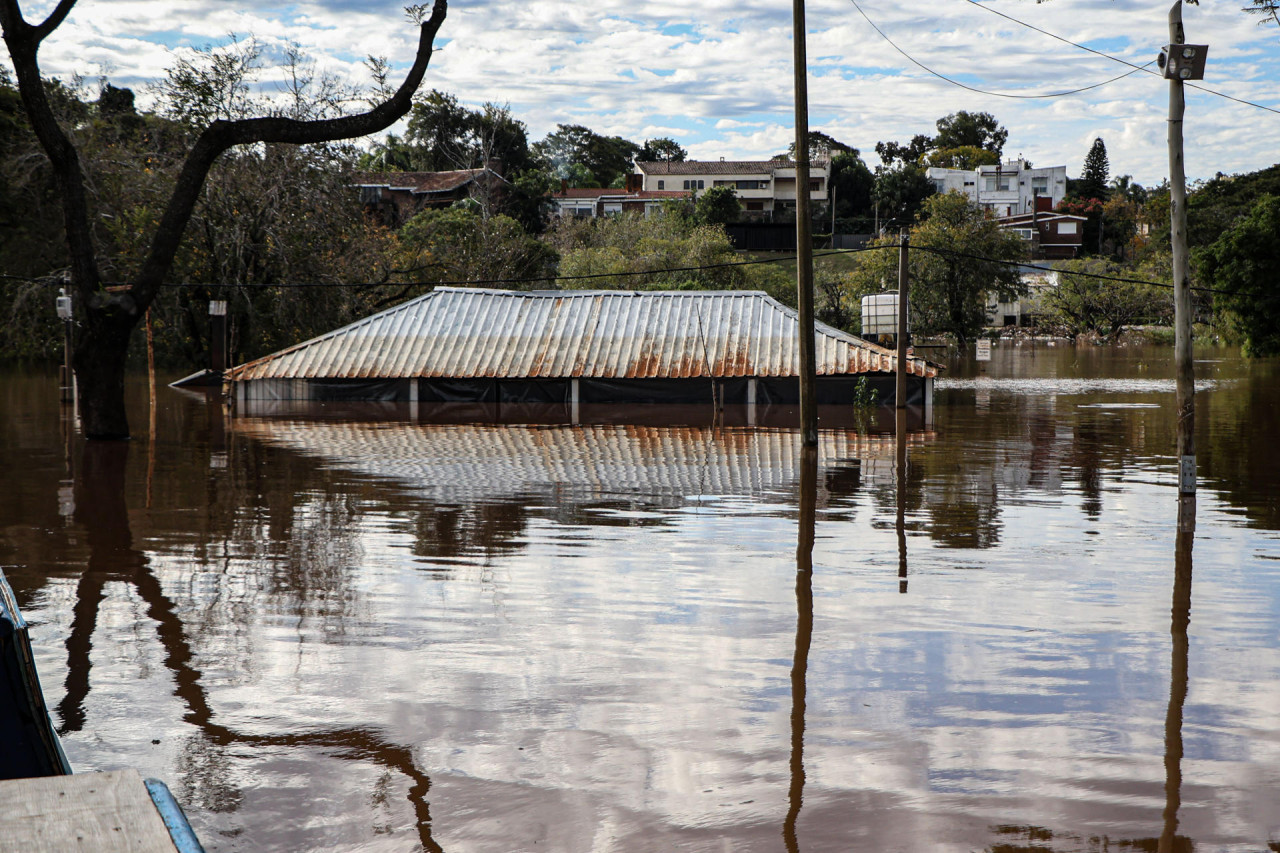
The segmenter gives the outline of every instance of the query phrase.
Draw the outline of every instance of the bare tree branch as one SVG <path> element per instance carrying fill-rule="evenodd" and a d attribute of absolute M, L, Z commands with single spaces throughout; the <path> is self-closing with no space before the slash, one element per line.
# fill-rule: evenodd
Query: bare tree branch
<path fill-rule="evenodd" d="M 332 119 L 300 120 L 280 116 L 213 122 L 202 132 L 184 164 L 152 243 L 152 247 L 131 292 L 136 302 L 144 306 L 151 301 L 169 270 L 209 170 L 220 155 L 235 145 L 265 143 L 315 144 L 367 135 L 384 129 L 405 115 L 412 106 L 412 99 L 424 76 L 433 51 L 433 41 L 446 16 L 447 0 L 435 0 L 431 16 L 420 24 L 420 38 L 414 63 L 400 87 L 391 97 L 364 113 Z"/>
<path fill-rule="evenodd" d="M 34 28 L 36 42 L 42 41 L 62 24 L 77 0 L 60 0 L 58 5 L 44 22 Z"/>

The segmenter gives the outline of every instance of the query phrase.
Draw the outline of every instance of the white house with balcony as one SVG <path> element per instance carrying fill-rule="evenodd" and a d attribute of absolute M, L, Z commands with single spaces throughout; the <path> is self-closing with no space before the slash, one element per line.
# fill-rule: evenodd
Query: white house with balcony
<path fill-rule="evenodd" d="M 796 164 L 790 161 L 721 161 L 636 161 L 634 177 L 640 178 L 642 191 L 651 192 L 673 191 L 688 192 L 702 192 L 711 188 L 727 186 L 733 188 L 743 207 L 745 213 L 767 218 L 776 210 L 794 209 L 797 197 Z M 827 197 L 830 169 L 828 160 L 815 160 L 810 165 L 809 192 L 811 201 L 824 201 Z"/>
<path fill-rule="evenodd" d="M 927 168 L 927 176 L 934 184 L 938 192 L 959 191 L 998 217 L 1055 209 L 1066 195 L 1066 166 L 1031 168 L 1025 160 L 1017 159 L 994 165 L 984 165 L 975 170 L 967 170 L 933 167 Z"/>

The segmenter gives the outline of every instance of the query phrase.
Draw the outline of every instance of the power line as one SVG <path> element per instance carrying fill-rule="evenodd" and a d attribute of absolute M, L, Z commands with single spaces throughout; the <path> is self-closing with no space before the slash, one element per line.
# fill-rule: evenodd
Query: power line
<path fill-rule="evenodd" d="M 793 262 L 797 259 L 793 255 L 682 267 L 647 270 L 633 270 L 564 276 L 554 275 L 519 278 L 475 279 L 431 281 L 426 280 L 391 282 L 287 282 L 265 283 L 166 283 L 161 286 L 167 289 L 196 288 L 239 288 L 247 290 L 278 288 L 291 289 L 322 288 L 344 288 L 367 289 L 386 287 L 494 287 L 500 285 L 524 285 L 623 278 L 633 278 Z M 1078 271 L 987 257 L 943 247 L 912 243 L 912 249 L 989 263 L 1113 282 L 1167 288 L 1174 288 L 1172 284 L 1156 281 L 1082 271 Z M 887 250 L 897 250 L 898 244 L 891 243 L 848 249 L 834 249 L 815 252 L 814 258 L 832 257 Z M 49 277 L 35 278 L 0 274 L 0 278 L 17 281 L 65 286 L 65 279 Z M 1205 287 L 1192 287 L 1197 291 L 1235 296 L 1237 292 Z M 118 283 L 104 283 L 104 286 L 123 286 Z M 559 291 L 566 288 L 550 287 Z"/>
<path fill-rule="evenodd" d="M 1150 62 L 1141 66 L 1116 56 L 1083 45 L 1007 14 L 976 0 L 965 0 L 965 2 L 1017 24 L 1077 48 L 1135 69 L 1132 73 L 1142 69 L 1154 75 L 1161 76 L 1158 72 L 1149 70 Z M 1235 97 L 1188 81 L 1184 81 L 1185 86 L 1241 104 L 1253 107 L 1280 115 L 1280 110 L 1247 100 Z"/>
<path fill-rule="evenodd" d="M 1037 94 L 1008 93 L 982 89 L 966 84 L 933 69 L 919 61 L 896 43 L 869 17 L 856 0 L 849 0 L 867 22 L 888 44 L 909 61 L 926 72 L 946 82 L 969 91 L 986 95 L 1014 99 L 1047 99 L 1068 96 L 1095 89 L 1126 78 L 1139 71 L 1146 70 L 1154 61 L 1149 62 L 1142 66 L 1133 65 L 1132 69 L 1124 74 L 1090 85 L 1058 92 Z M 1082 48 L 1101 55 L 1107 56 L 1089 48 Z M 1128 65 L 1133 64 L 1120 60 L 1116 60 Z"/>

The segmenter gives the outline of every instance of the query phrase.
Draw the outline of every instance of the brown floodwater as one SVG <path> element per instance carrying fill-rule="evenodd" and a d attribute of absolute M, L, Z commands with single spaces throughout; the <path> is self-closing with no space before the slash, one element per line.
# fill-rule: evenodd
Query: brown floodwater
<path fill-rule="evenodd" d="M 527 851 L 1256 851 L 1280 848 L 1280 365 L 1217 349 L 1198 352 L 1197 438 L 1200 481 L 1194 534 L 1177 530 L 1171 349 L 1027 347 L 998 347 L 993 362 L 956 364 L 940 382 L 934 424 L 893 416 L 827 418 L 818 455 L 806 459 L 784 411 L 756 419 L 695 409 L 586 412 L 577 426 L 552 411 L 496 413 L 503 424 L 470 422 L 476 412 L 321 406 L 229 417 L 202 396 L 160 388 L 152 421 L 142 380 L 129 385 L 134 442 L 86 445 L 58 403 L 55 376 L 0 374 L 0 562 L 29 621 L 42 682 L 68 757 L 78 771 L 134 767 L 169 784 L 208 850 Z"/>

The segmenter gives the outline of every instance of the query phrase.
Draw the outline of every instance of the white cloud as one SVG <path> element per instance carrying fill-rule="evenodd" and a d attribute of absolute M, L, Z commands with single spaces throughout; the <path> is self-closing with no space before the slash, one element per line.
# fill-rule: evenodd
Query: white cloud
<path fill-rule="evenodd" d="M 764 157 L 777 152 L 792 119 L 791 8 L 768 2 L 651 3 L 481 0 L 451 6 L 424 87 L 450 91 L 466 103 L 507 102 L 536 140 L 560 123 L 576 123 L 641 141 L 662 127 L 697 156 Z M 1007 152 L 1077 170 L 1087 150 L 1078 141 L 1099 135 L 1107 141 L 1113 173 L 1130 173 L 1144 183 L 1158 182 L 1168 172 L 1163 142 L 1167 83 L 1145 72 L 1075 96 L 1037 100 L 1013 99 L 965 91 L 914 65 L 872 29 L 849 0 L 816 0 L 808 10 L 811 124 L 859 148 L 874 162 L 874 142 L 932 132 L 936 118 L 959 109 L 992 111 L 1011 132 Z M 1011 94 L 1037 94 L 1090 85 L 1124 73 L 1125 67 L 992 14 L 992 8 L 1069 39 L 1141 65 L 1150 61 L 1167 37 L 1164 12 L 1132 0 L 1030 3 L 1000 0 L 979 6 L 960 0 L 943 0 L 924 9 L 876 0 L 859 3 L 897 47 L 931 69 L 975 88 Z M 83 1 L 41 51 L 46 74 L 95 76 L 105 68 L 115 82 L 141 88 L 171 61 L 165 47 L 217 43 L 233 32 L 272 42 L 294 42 L 323 59 L 322 67 L 361 85 L 368 81 L 360 62 L 368 55 L 385 55 L 402 69 L 412 57 L 415 36 L 398 3 L 312 2 L 241 7 L 205 0 L 173 4 L 132 0 L 110 3 Z M 1206 87 L 1280 107 L 1270 76 L 1280 54 L 1280 33 L 1231 8 L 1186 8 L 1188 39 L 1211 44 Z M 1280 116 L 1195 92 L 1188 97 L 1187 162 L 1191 178 L 1270 166 L 1280 138 Z M 1250 129 L 1245 145 L 1239 139 L 1238 128 Z M 48 0 L 31 8 L 48 11 Z"/>

